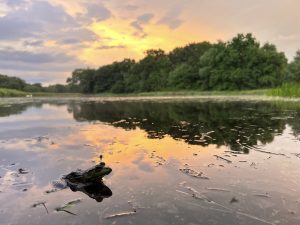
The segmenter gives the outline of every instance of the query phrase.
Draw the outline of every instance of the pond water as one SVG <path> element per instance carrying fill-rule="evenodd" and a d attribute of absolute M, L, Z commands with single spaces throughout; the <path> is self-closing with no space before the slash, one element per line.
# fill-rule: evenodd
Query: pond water
<path fill-rule="evenodd" d="M 126 224 L 161 225 L 180 224 L 184 225 L 255 224 L 300 224 L 300 104 L 295 102 L 245 101 L 235 101 L 207 99 L 148 100 L 130 99 L 96 99 L 64 99 L 0 100 L 0 224 L 35 225 L 59 224 L 122 225 Z M 78 169 L 85 170 L 96 165 L 102 161 L 113 170 L 104 179 L 104 187 L 113 194 L 96 198 L 94 192 L 88 194 L 81 191 L 73 191 L 69 188 L 55 189 L 55 184 L 61 181 L 62 176 Z M 66 209 L 59 211 L 59 207 Z"/>

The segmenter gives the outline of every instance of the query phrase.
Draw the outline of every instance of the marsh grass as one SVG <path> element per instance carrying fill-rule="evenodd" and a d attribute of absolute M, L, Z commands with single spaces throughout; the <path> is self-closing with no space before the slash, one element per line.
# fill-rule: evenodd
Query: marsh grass
<path fill-rule="evenodd" d="M 300 97 L 300 84 L 296 84 L 288 83 L 287 84 L 283 84 L 281 87 L 270 89 L 267 91 L 267 95 L 270 96 L 290 97 Z"/>
<path fill-rule="evenodd" d="M 0 97 L 24 97 L 26 96 L 26 92 L 21 91 L 17 90 L 11 89 L 0 88 Z"/>

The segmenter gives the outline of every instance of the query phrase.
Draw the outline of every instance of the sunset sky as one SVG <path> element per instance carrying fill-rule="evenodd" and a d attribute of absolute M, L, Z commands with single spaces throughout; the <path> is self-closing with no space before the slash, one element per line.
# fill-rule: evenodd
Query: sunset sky
<path fill-rule="evenodd" d="M 268 41 L 277 45 L 278 49 L 285 52 L 288 58 L 292 59 L 296 51 L 300 46 L 300 0 L 150 0 L 39 0 L 0 0 L 0 73 L 20 77 L 29 82 L 41 82 L 45 84 L 58 83 L 63 83 L 75 68 L 90 67 L 95 67 L 125 58 L 139 59 L 144 56 L 144 51 L 150 48 L 161 48 L 168 51 L 177 46 L 183 46 L 192 42 L 208 41 L 215 42 L 219 40 L 227 41 L 238 33 L 252 32 L 260 42 Z"/>

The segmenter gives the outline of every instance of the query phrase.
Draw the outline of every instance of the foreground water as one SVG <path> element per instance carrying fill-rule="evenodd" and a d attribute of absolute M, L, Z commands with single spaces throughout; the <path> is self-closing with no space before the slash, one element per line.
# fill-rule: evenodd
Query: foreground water
<path fill-rule="evenodd" d="M 92 99 L 71 99 L 69 100 L 48 100 L 6 101 L 0 105 L 0 224 L 34 225 L 39 224 L 105 224 L 120 225 L 128 224 L 161 225 L 180 224 L 184 225 L 239 224 L 249 225 L 256 224 L 300 224 L 300 151 L 299 147 L 300 121 L 300 103 L 253 101 L 196 100 L 139 100 L 127 101 Z M 54 184 L 64 175 L 76 170 L 89 168 L 100 162 L 99 154 L 103 156 L 103 161 L 114 170 L 103 182 L 112 191 L 112 196 L 106 195 L 102 201 L 79 191 L 73 192 L 68 188 L 54 191 Z M 56 210 L 69 203 L 66 211 Z"/>

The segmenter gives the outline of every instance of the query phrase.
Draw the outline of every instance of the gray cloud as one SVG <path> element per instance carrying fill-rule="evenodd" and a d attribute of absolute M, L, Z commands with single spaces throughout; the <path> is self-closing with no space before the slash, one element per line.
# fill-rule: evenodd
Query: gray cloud
<path fill-rule="evenodd" d="M 8 16 L 3 16 L 5 17 L 0 18 L 0 40 L 17 40 L 20 38 L 35 37 L 39 35 L 37 33 L 41 31 L 42 29 L 42 25 L 34 21 L 27 21 L 17 17 L 17 18 L 12 17 Z"/>
<path fill-rule="evenodd" d="M 81 20 L 85 22 L 90 22 L 93 20 L 97 21 L 101 21 L 107 19 L 111 17 L 111 12 L 105 7 L 101 4 L 100 3 L 96 4 L 87 4 L 86 7 L 87 11 L 84 15 L 80 15 L 79 18 Z"/>
<path fill-rule="evenodd" d="M 5 16 L 0 17 L 0 44 L 5 47 L 0 48 L 0 67 L 1 71 L 8 71 L 12 75 L 18 75 L 23 76 L 33 74 L 38 74 L 42 76 L 47 76 L 51 73 L 51 77 L 35 77 L 41 81 L 47 80 L 51 81 L 53 74 L 61 74 L 71 71 L 75 68 L 85 66 L 83 63 L 78 60 L 75 56 L 71 56 L 62 52 L 58 49 L 55 51 L 44 46 L 45 40 L 54 40 L 56 43 L 66 45 L 76 45 L 76 49 L 84 47 L 90 42 L 99 39 L 96 35 L 84 26 L 94 20 L 98 21 L 111 17 L 110 12 L 100 5 L 87 5 L 87 12 L 84 16 L 80 15 L 73 17 L 66 13 L 63 7 L 53 5 L 46 1 L 36 1 L 6 0 L 10 9 Z M 38 47 L 39 52 L 27 51 L 28 47 Z M 20 49 L 15 49 L 19 45 Z M 26 7 L 20 7 L 26 4 Z"/>
<path fill-rule="evenodd" d="M 151 20 L 154 16 L 154 15 L 150 13 L 146 13 L 144 14 L 139 16 L 136 20 L 131 23 L 131 26 L 135 28 L 137 30 L 134 34 L 135 36 L 146 37 L 147 35 L 144 30 L 143 28 L 143 24 L 144 25 L 150 22 Z"/>
<path fill-rule="evenodd" d="M 61 53 L 35 53 L 27 51 L 9 50 L 2 50 L 4 49 L 0 50 L 0 60 L 3 61 L 10 61 L 18 63 L 19 62 L 26 63 L 39 64 L 57 62 L 67 62 L 73 60 L 73 57 L 71 57 L 65 54 Z"/>
<path fill-rule="evenodd" d="M 107 45 L 103 45 L 96 48 L 100 50 L 115 49 L 123 49 L 127 47 L 124 45 L 110 45 L 112 46 Z"/>
<path fill-rule="evenodd" d="M 168 26 L 171 30 L 186 25 L 186 30 L 191 30 L 190 35 L 195 34 L 194 41 L 205 40 L 214 41 L 221 38 L 225 41 L 231 38 L 238 33 L 252 32 L 260 42 L 269 41 L 277 45 L 279 50 L 285 51 L 291 60 L 300 45 L 300 32 L 298 28 L 300 24 L 300 16 L 299 12 L 300 0 L 242 0 L 188 0 L 184 1 L 180 0 L 131 0 L 127 1 L 115 0 L 95 0 L 91 1 L 85 0 L 74 0 L 87 10 L 81 14 L 69 15 L 63 7 L 51 0 L 0 0 L 0 5 L 6 6 L 0 9 L 0 69 L 10 72 L 8 74 L 37 79 L 41 76 L 40 80 L 57 80 L 57 74 L 61 75 L 82 65 L 76 58 L 68 55 L 58 49 L 47 48 L 44 44 L 46 41 L 53 40 L 59 45 L 67 45 L 72 47 L 76 53 L 85 47 L 91 46 L 91 42 L 96 41 L 106 43 L 104 38 L 98 36 L 86 27 L 92 22 L 105 20 L 113 17 L 131 21 L 131 25 L 135 30 L 135 35 L 141 38 L 147 35 L 143 27 L 152 21 Z M 127 46 L 118 46 L 102 45 L 97 48 L 101 50 L 110 49 L 121 49 Z M 31 48 L 36 52 L 26 52 Z"/>
<path fill-rule="evenodd" d="M 29 2 L 25 0 L 5 0 L 3 1 L 7 4 L 5 5 L 12 6 L 21 6 Z"/>
<path fill-rule="evenodd" d="M 23 42 L 23 45 L 26 46 L 39 47 L 43 45 L 44 41 L 42 40 L 27 40 Z"/>
<path fill-rule="evenodd" d="M 37 1 L 39 2 L 32 3 L 29 8 L 21 8 L 17 10 L 13 10 L 3 17 L 0 17 L 0 40 L 16 40 L 22 38 L 35 37 L 39 36 L 46 35 L 52 32 L 57 32 L 66 27 L 76 26 L 76 21 L 70 16 L 64 12 L 63 8 L 57 6 L 53 6 L 49 3 L 44 1 Z"/>
<path fill-rule="evenodd" d="M 178 28 L 183 22 L 183 21 L 180 17 L 181 13 L 183 9 L 182 6 L 176 6 L 178 7 L 174 7 L 167 12 L 158 22 L 158 24 L 163 24 L 168 26 L 169 28 L 174 29 Z"/>

